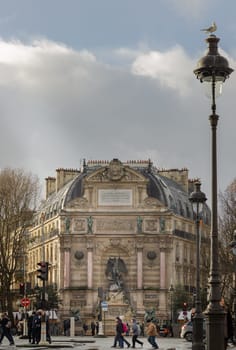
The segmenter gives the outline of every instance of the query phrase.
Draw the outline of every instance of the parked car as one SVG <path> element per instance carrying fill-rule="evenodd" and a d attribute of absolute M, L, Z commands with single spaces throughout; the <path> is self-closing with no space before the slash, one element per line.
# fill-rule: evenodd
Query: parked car
<path fill-rule="evenodd" d="M 181 330 L 180 337 L 184 339 L 185 339 L 190 342 L 192 341 L 192 337 L 193 329 L 192 321 L 190 321 L 186 322 L 181 328 Z"/>
<path fill-rule="evenodd" d="M 167 337 L 169 334 L 169 328 L 168 326 L 164 324 L 165 325 L 160 326 L 159 329 L 159 335 L 165 337 Z"/>
<path fill-rule="evenodd" d="M 181 328 L 181 330 L 180 337 L 185 339 L 190 342 L 192 342 L 193 328 L 193 326 L 192 321 L 187 321 Z M 206 331 L 205 326 L 205 322 L 203 319 L 203 335 L 205 339 Z"/>

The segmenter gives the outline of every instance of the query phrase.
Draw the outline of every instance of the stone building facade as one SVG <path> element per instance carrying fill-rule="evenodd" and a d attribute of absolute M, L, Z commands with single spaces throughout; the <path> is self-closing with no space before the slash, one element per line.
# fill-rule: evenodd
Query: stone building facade
<path fill-rule="evenodd" d="M 33 286 L 39 283 L 37 276 L 37 263 L 42 260 L 50 263 L 48 284 L 56 286 L 62 302 L 59 312 L 61 319 L 66 318 L 79 311 L 81 319 L 89 321 L 100 313 L 100 302 L 105 299 L 108 304 L 107 320 L 113 320 L 118 314 L 128 318 L 132 315 L 143 318 L 146 310 L 155 310 L 157 318 L 165 320 L 170 318 L 169 286 L 182 285 L 191 289 L 195 287 L 196 273 L 196 256 L 195 229 L 192 210 L 189 200 L 189 194 L 193 189 L 193 182 L 188 179 L 188 169 L 157 170 L 150 161 L 132 161 L 124 163 L 115 158 L 111 161 L 91 161 L 83 164 L 82 170 L 64 169 L 57 169 L 55 177 L 46 178 L 46 198 L 36 214 L 30 232 L 31 242 L 28 248 L 28 279 Z M 201 229 L 201 248 L 202 254 L 201 283 L 206 286 L 209 251 L 209 236 L 210 212 L 205 204 Z"/>

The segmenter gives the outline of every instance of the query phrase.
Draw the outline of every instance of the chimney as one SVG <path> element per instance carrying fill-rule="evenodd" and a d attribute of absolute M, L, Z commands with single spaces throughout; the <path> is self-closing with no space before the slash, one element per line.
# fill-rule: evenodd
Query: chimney
<path fill-rule="evenodd" d="M 58 192 L 64 185 L 77 176 L 80 172 L 79 170 L 75 169 L 67 169 L 60 168 L 56 169 L 57 174 L 56 179 L 56 191 Z"/>
<path fill-rule="evenodd" d="M 184 190 L 188 193 L 188 169 L 184 168 L 182 169 L 174 169 L 166 170 L 168 169 L 159 170 L 158 172 L 162 175 L 176 182 L 181 185 Z"/>
<path fill-rule="evenodd" d="M 44 180 L 46 180 L 46 199 L 53 193 L 56 191 L 56 178 L 54 177 L 48 177 Z"/>

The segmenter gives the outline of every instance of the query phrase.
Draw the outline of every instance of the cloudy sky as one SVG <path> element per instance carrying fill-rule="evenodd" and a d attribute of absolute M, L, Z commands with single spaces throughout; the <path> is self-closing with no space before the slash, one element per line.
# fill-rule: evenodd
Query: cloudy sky
<path fill-rule="evenodd" d="M 210 163 L 210 141 L 211 133 L 208 118 L 210 112 L 210 100 L 205 97 L 204 88 L 194 76 L 193 71 L 199 58 L 206 53 L 205 34 L 200 29 L 209 26 L 214 20 L 219 28 L 216 33 L 220 38 L 220 52 L 228 58 L 231 67 L 236 70 L 236 26 L 235 22 L 236 0 L 118 0 L 0 0 L 1 9 L 0 20 L 0 145 L 1 149 L 0 168 L 11 167 L 24 169 L 38 175 L 41 181 L 48 176 L 54 176 L 56 167 L 80 168 L 83 158 L 90 160 L 118 158 L 122 161 L 133 159 L 151 159 L 157 168 L 180 168 L 187 167 L 191 178 L 199 177 L 202 182 L 202 189 L 210 197 L 211 168 Z M 218 176 L 219 190 L 224 191 L 236 175 L 236 163 L 235 159 L 236 141 L 235 95 L 236 71 L 224 85 L 223 95 L 217 101 L 217 112 L 220 116 L 218 131 Z"/>

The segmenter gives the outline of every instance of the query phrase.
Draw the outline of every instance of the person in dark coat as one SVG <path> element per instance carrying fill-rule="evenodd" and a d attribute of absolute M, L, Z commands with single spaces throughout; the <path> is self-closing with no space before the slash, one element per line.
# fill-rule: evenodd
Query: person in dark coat
<path fill-rule="evenodd" d="M 33 318 L 32 327 L 32 344 L 36 344 L 35 343 L 39 344 L 41 337 L 41 314 L 42 313 L 36 312 Z"/>
<path fill-rule="evenodd" d="M 50 326 L 49 316 L 47 314 L 46 317 L 46 339 L 49 343 L 50 345 L 52 341 L 51 341 Z"/>
<path fill-rule="evenodd" d="M 65 319 L 63 322 L 64 330 L 64 334 L 65 336 L 69 336 L 70 334 L 70 319 Z"/>
<path fill-rule="evenodd" d="M 114 347 L 114 349 L 117 345 L 117 343 L 119 343 L 119 347 L 122 348 L 124 347 L 124 343 L 122 334 L 123 332 L 123 326 L 122 321 L 118 316 L 116 319 L 116 334 L 114 339 L 114 343 L 112 347 Z"/>
<path fill-rule="evenodd" d="M 91 333 L 93 337 L 95 334 L 95 332 L 96 326 L 94 321 L 92 321 L 90 327 L 91 325 Z"/>
<path fill-rule="evenodd" d="M 33 339 L 32 333 L 33 319 L 35 314 L 34 310 L 30 316 L 29 316 L 27 320 L 28 334 L 29 343 L 31 343 L 32 338 Z"/>
<path fill-rule="evenodd" d="M 4 337 L 5 336 L 9 341 L 9 345 L 14 345 L 14 342 L 13 337 L 11 333 L 11 322 L 7 314 L 8 313 L 4 313 L 1 320 L 2 333 L 0 339 L 0 344 L 1 344 Z"/>
<path fill-rule="evenodd" d="M 100 322 L 96 321 L 96 334 L 100 333 L 99 332 L 99 323 Z"/>
<path fill-rule="evenodd" d="M 88 326 L 85 322 L 83 325 L 84 335 L 87 335 L 88 327 Z"/>

